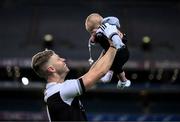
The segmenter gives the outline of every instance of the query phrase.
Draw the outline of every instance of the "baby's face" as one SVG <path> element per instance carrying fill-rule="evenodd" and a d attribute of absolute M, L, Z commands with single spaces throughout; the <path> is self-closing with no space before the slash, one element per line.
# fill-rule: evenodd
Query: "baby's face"
<path fill-rule="evenodd" d="M 96 31 L 99 27 L 101 25 L 102 17 L 96 16 L 92 16 L 87 22 L 86 20 L 85 26 L 86 24 L 86 29 L 90 34 L 90 35 Z"/>
<path fill-rule="evenodd" d="M 88 33 L 90 33 L 90 37 L 89 41 L 91 41 L 91 43 L 95 43 L 95 37 L 97 29 L 96 28 L 94 29 L 90 32 Z"/>
<path fill-rule="evenodd" d="M 89 27 L 89 31 L 90 35 L 94 34 L 98 29 L 100 25 L 101 24 L 95 23 L 91 23 L 91 25 Z"/>
<path fill-rule="evenodd" d="M 90 33 L 91 37 L 93 35 L 95 35 L 95 34 L 98 29 L 99 28 L 95 28 L 91 30 Z"/>

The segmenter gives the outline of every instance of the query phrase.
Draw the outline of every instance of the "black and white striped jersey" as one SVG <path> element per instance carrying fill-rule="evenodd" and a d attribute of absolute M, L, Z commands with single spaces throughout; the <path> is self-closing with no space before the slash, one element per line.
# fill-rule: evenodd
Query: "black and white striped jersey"
<path fill-rule="evenodd" d="M 85 111 L 82 105 L 80 100 L 79 100 L 78 96 L 82 95 L 85 91 L 85 89 L 82 79 L 73 79 L 69 80 L 66 80 L 62 83 L 58 83 L 52 82 L 47 84 L 46 87 L 44 94 L 44 101 L 46 102 L 47 106 L 47 111 L 48 117 L 50 121 L 86 121 L 87 119 L 85 113 Z"/>

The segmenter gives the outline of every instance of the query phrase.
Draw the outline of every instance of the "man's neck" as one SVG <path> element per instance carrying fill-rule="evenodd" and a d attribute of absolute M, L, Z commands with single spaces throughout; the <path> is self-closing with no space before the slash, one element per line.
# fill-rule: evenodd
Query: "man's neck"
<path fill-rule="evenodd" d="M 64 82 L 65 76 L 61 76 L 57 74 L 53 74 L 53 75 L 48 77 L 48 80 L 47 78 L 48 83 L 53 82 L 61 83 Z"/>

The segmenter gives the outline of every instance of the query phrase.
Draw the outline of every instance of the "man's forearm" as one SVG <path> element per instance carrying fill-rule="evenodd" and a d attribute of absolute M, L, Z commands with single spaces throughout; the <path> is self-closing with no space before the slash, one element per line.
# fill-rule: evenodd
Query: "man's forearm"
<path fill-rule="evenodd" d="M 117 50 L 115 47 L 110 47 L 103 57 L 99 60 L 97 62 L 95 66 L 84 75 L 81 77 L 83 81 L 85 88 L 88 89 L 92 87 L 97 81 L 98 83 L 98 81 L 110 68 L 114 60 Z"/>
<path fill-rule="evenodd" d="M 91 88 L 103 75 L 107 73 L 107 72 L 110 68 L 111 67 L 115 57 L 117 50 L 118 48 L 119 50 L 119 43 L 116 44 L 115 41 L 110 41 L 110 45 L 111 45 L 108 50 L 101 59 L 97 61 L 97 62 L 92 69 L 87 72 L 86 74 L 81 77 L 83 82 L 86 89 Z M 107 22 L 106 24 L 101 26 L 96 32 L 96 33 L 100 32 L 104 32 L 102 33 L 107 37 L 109 38 L 107 39 L 111 39 L 111 35 L 116 34 L 116 36 L 118 31 L 116 27 L 116 26 L 109 25 Z"/>
<path fill-rule="evenodd" d="M 96 72 L 99 76 L 98 79 L 102 77 L 110 68 L 114 60 L 116 53 L 117 49 L 113 48 L 115 47 L 110 47 L 107 52 L 106 52 L 104 56 L 102 56 L 102 57 L 96 64 L 93 69 L 95 73 Z"/>

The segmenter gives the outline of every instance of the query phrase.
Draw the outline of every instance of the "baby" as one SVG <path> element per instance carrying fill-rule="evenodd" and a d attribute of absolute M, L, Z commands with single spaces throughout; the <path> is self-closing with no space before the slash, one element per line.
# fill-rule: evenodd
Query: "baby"
<path fill-rule="evenodd" d="M 118 29 L 120 29 L 120 26 L 119 19 L 115 17 L 109 17 L 103 18 L 100 14 L 96 13 L 92 13 L 86 18 L 85 25 L 86 29 L 90 34 L 91 36 L 89 40 L 89 48 L 92 45 L 99 43 L 104 50 L 103 51 L 99 57 L 99 59 L 101 58 L 104 53 L 105 52 L 107 51 L 110 45 L 108 41 L 109 41 L 107 37 L 101 33 L 98 33 L 97 31 L 100 25 L 107 23 L 111 25 L 115 25 Z M 129 57 L 129 52 L 127 47 L 126 44 L 127 41 L 124 34 L 123 34 L 119 31 L 119 35 L 121 43 L 121 47 L 118 50 L 116 54 L 116 56 L 112 65 L 110 69 L 101 79 L 102 82 L 107 82 L 111 81 L 113 74 L 117 76 L 119 80 L 117 86 L 119 88 L 129 87 L 131 85 L 131 81 L 126 78 L 125 73 L 122 68 L 124 64 L 128 61 Z M 90 64 L 93 61 L 90 54 Z"/>

